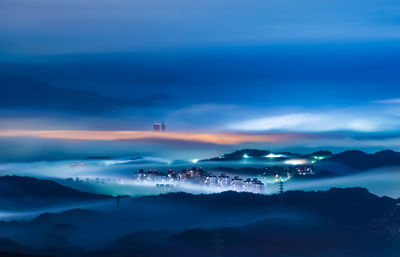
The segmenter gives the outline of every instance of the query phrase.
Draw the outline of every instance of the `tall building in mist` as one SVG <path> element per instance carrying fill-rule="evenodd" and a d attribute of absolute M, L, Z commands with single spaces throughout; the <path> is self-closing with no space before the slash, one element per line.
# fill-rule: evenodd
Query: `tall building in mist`
<path fill-rule="evenodd" d="M 160 124 L 161 123 L 157 122 L 153 124 L 153 128 L 154 132 L 161 132 L 159 131 L 165 132 L 166 130 L 166 125 L 164 121 Z"/>

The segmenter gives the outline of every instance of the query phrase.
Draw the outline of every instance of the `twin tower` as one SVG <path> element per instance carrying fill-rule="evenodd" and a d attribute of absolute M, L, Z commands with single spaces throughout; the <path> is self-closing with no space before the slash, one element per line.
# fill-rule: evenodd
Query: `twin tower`
<path fill-rule="evenodd" d="M 160 127 L 161 129 L 161 131 L 164 132 L 166 131 L 166 124 L 163 122 L 161 122 L 161 124 L 157 122 L 153 124 L 153 128 L 154 132 L 160 132 Z"/>

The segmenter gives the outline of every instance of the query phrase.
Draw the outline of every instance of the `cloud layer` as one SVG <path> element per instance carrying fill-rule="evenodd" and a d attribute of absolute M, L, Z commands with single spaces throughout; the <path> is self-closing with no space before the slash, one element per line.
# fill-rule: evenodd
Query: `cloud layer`
<path fill-rule="evenodd" d="M 245 120 L 230 124 L 226 127 L 231 130 L 242 131 L 287 131 L 310 132 L 344 131 L 365 132 L 383 132 L 399 130 L 400 128 L 400 120 L 396 117 L 388 117 L 376 114 L 370 115 L 362 113 L 355 113 L 351 114 L 343 113 L 338 113 L 330 111 L 331 112 L 299 113 L 295 113 L 279 115 L 268 116 L 255 119 Z"/>

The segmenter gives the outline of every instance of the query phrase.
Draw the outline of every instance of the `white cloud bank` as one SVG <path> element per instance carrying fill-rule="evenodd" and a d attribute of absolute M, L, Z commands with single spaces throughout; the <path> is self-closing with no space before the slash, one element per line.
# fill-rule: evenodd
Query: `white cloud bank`
<path fill-rule="evenodd" d="M 368 132 L 380 132 L 398 130 L 400 127 L 400 119 L 394 117 L 379 115 L 372 115 L 364 114 L 360 115 L 348 113 L 338 113 L 334 112 L 322 113 L 310 113 L 292 113 L 280 115 L 271 115 L 258 118 L 234 122 L 228 125 L 226 129 L 238 131 L 286 131 L 309 132 L 345 131 Z"/>

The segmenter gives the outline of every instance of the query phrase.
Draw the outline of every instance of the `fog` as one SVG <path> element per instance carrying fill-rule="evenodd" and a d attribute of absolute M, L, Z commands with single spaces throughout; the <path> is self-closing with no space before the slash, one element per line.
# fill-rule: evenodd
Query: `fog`
<path fill-rule="evenodd" d="M 189 183 L 180 183 L 167 190 L 156 187 L 156 183 L 135 181 L 135 173 L 142 169 L 156 169 L 165 173 L 171 168 L 177 171 L 186 168 L 202 166 L 205 170 L 217 175 L 225 173 L 231 176 L 237 175 L 243 178 L 261 178 L 256 172 L 239 174 L 236 170 L 226 172 L 220 167 L 225 167 L 237 169 L 246 167 L 257 168 L 261 171 L 264 166 L 280 164 L 275 162 L 255 162 L 247 160 L 240 161 L 195 163 L 191 161 L 183 161 L 177 162 L 170 159 L 149 157 L 135 159 L 127 158 L 104 160 L 89 160 L 49 161 L 18 163 L 0 163 L 0 175 L 10 175 L 29 176 L 54 180 L 64 185 L 84 191 L 101 194 L 138 196 L 145 195 L 156 195 L 162 193 L 181 191 L 197 194 L 202 193 L 213 193 L 224 191 L 224 188 L 209 188 Z M 303 179 L 295 178 L 284 183 L 284 190 L 326 190 L 332 187 L 366 187 L 370 192 L 380 196 L 387 196 L 395 198 L 400 198 L 400 189 L 398 185 L 400 181 L 400 166 L 376 169 L 339 177 Z M 278 185 L 267 183 L 265 187 L 264 194 L 278 193 Z"/>
<path fill-rule="evenodd" d="M 394 198 L 400 198 L 400 190 L 399 186 L 400 180 L 400 167 L 385 167 L 387 168 L 374 169 L 361 173 L 340 177 L 319 179 L 290 181 L 285 184 L 285 189 L 290 190 L 326 190 L 332 187 L 346 188 L 347 187 L 362 187 L 368 189 L 370 192 L 379 196 L 388 196 Z"/>

